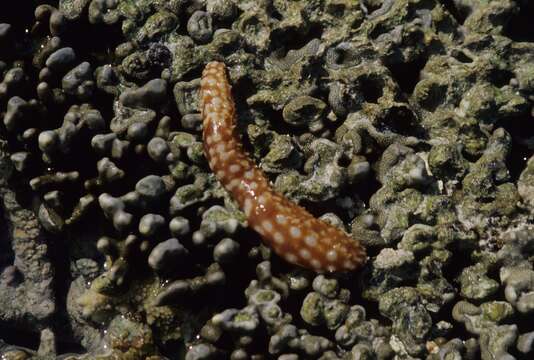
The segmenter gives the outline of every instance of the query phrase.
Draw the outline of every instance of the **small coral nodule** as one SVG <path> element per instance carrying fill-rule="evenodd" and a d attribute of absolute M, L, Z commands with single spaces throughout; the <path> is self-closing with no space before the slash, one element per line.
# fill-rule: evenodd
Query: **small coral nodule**
<path fill-rule="evenodd" d="M 275 192 L 271 187 L 268 180 L 262 172 L 246 154 L 235 132 L 235 108 L 224 64 L 217 62 L 210 62 L 206 67 L 202 75 L 200 96 L 203 127 L 204 150 L 210 167 L 224 187 L 229 191 L 245 213 L 249 224 L 277 254 L 291 263 L 322 272 L 355 270 L 364 264 L 366 259 L 366 251 L 360 243 L 352 239 L 341 230 L 314 217 L 304 209 Z"/>

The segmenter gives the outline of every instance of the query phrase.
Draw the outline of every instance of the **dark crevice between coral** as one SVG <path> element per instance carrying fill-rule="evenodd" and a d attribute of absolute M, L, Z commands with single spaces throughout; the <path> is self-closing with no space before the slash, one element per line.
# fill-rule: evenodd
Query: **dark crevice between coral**
<path fill-rule="evenodd" d="M 340 217 L 340 214 L 339 207 L 336 203 L 335 199 L 330 199 L 322 201 L 314 201 L 303 199 L 298 203 L 308 211 L 315 217 L 319 217 L 326 213 L 333 213 Z M 345 222 L 351 219 L 341 219 Z"/>
<path fill-rule="evenodd" d="M 462 63 L 468 64 L 469 63 L 473 63 L 473 59 L 467 54 L 463 51 L 461 50 L 453 49 L 450 53 L 451 56 Z"/>
<path fill-rule="evenodd" d="M 367 161 L 371 164 L 371 169 L 369 175 L 367 179 L 361 183 L 357 185 L 356 190 L 359 197 L 363 201 L 367 208 L 369 208 L 370 198 L 383 186 L 378 179 L 377 173 L 373 170 L 374 166 L 373 166 L 378 160 L 378 156 L 366 156 Z"/>
<path fill-rule="evenodd" d="M 369 103 L 377 103 L 379 98 L 383 97 L 383 90 L 384 86 L 383 79 L 377 76 L 370 75 L 364 75 L 359 79 L 360 83 L 360 88 L 365 90 L 363 93 L 364 100 Z"/>
<path fill-rule="evenodd" d="M 511 355 L 514 359 L 519 360 L 532 360 L 532 359 L 531 355 L 522 353 L 516 348 L 515 344 L 513 344 L 507 348 L 507 353 Z M 518 333 L 518 337 L 520 334 L 522 333 Z"/>
<path fill-rule="evenodd" d="M 38 198 L 32 190 L 28 184 L 28 180 L 21 176 L 11 176 L 8 182 L 9 186 L 14 192 L 17 203 L 23 208 L 30 209 L 36 211 L 38 207 Z"/>
<path fill-rule="evenodd" d="M 499 88 L 510 84 L 510 80 L 515 76 L 512 71 L 506 70 L 496 69 L 492 69 L 491 73 L 489 75 L 490 80 L 492 84 Z"/>
<path fill-rule="evenodd" d="M 360 1 L 360 6 L 364 12 L 368 15 L 372 14 L 375 11 L 379 9 L 383 6 L 383 3 L 381 2 L 367 1 Z"/>
<path fill-rule="evenodd" d="M 391 72 L 393 77 L 397 82 L 402 92 L 405 94 L 406 98 L 409 98 L 420 79 L 420 73 L 425 66 L 428 59 L 426 56 L 421 56 L 415 60 L 411 62 L 404 63 L 388 64 L 386 65 Z"/>
<path fill-rule="evenodd" d="M 442 105 L 446 98 L 447 86 L 441 86 L 437 84 L 433 83 L 428 90 L 428 95 L 422 100 L 420 104 L 423 109 L 433 113 L 438 107 Z"/>
<path fill-rule="evenodd" d="M 40 342 L 40 332 L 31 332 L 17 328 L 14 328 L 5 324 L 4 322 L 0 321 L 0 339 L 8 344 L 25 348 L 30 349 L 38 349 Z"/>
<path fill-rule="evenodd" d="M 224 271 L 227 280 L 225 284 L 216 291 L 216 296 L 212 297 L 217 300 L 214 304 L 219 311 L 229 308 L 241 308 L 247 305 L 247 300 L 243 295 L 244 291 L 249 285 L 254 278 L 255 270 L 259 261 L 256 259 L 252 259 L 247 255 L 254 246 L 258 246 L 260 242 L 258 235 L 250 230 L 247 229 L 242 231 L 243 235 L 234 237 L 240 241 L 239 261 L 232 262 L 227 264 L 220 265 Z"/>
<path fill-rule="evenodd" d="M 456 5 L 454 0 L 442 0 L 441 3 L 445 8 L 453 17 L 459 24 L 463 24 L 467 16 L 468 16 L 467 9 L 459 9 Z"/>
<path fill-rule="evenodd" d="M 391 320 L 383 315 L 379 310 L 379 302 L 374 300 L 367 299 L 362 296 L 362 292 L 364 288 L 364 279 L 371 270 L 368 262 L 362 269 L 358 270 L 358 273 L 346 273 L 339 277 L 339 281 L 340 287 L 348 289 L 351 293 L 349 304 L 360 305 L 365 309 L 366 316 L 365 317 L 366 320 L 375 319 L 383 326 L 387 326 L 391 325 Z"/>
<path fill-rule="evenodd" d="M 70 287 L 73 280 L 70 267 L 73 256 L 72 245 L 72 234 L 66 232 L 66 236 L 54 236 L 50 234 L 47 235 L 48 253 L 51 261 L 54 266 L 54 287 L 56 308 L 56 312 L 53 317 L 53 327 L 56 338 L 56 349 L 58 354 L 75 353 L 84 353 L 86 349 L 75 339 L 67 311 L 67 298 Z M 90 257 L 89 252 L 84 257 Z"/>
<path fill-rule="evenodd" d="M 73 355 L 80 355 L 80 356 L 86 353 L 86 349 L 80 345 L 76 343 L 70 342 L 64 342 L 60 340 L 56 340 L 56 350 L 58 355 L 62 355 L 67 357 Z"/>
<path fill-rule="evenodd" d="M 471 257 L 472 252 L 466 250 L 462 248 L 456 248 L 450 251 L 456 255 L 452 257 L 451 260 L 443 270 L 443 274 L 447 274 L 446 278 L 448 282 L 454 283 L 458 283 L 459 277 L 464 269 L 468 267 L 473 264 Z"/>
<path fill-rule="evenodd" d="M 530 0 L 516 1 L 519 5 L 519 11 L 511 18 L 505 31 L 504 35 L 508 37 L 514 41 L 534 42 L 534 32 L 532 26 L 532 19 L 534 19 L 534 2 Z"/>
<path fill-rule="evenodd" d="M 14 261 L 14 255 L 13 251 L 11 247 L 11 243 L 9 231 L 7 224 L 5 220 L 4 208 L 0 204 L 0 275 L 5 268 L 12 265 Z"/>
<path fill-rule="evenodd" d="M 295 30 L 294 29 L 274 30 L 271 35 L 271 51 L 276 51 L 276 49 L 282 49 L 286 53 L 291 50 L 297 50 L 301 49 L 307 45 L 311 40 L 316 39 L 320 39 L 322 36 L 322 26 L 318 25 L 311 25 L 306 32 L 302 33 Z"/>
<path fill-rule="evenodd" d="M 9 2 L 9 4 L 2 7 L 2 11 L 0 13 L 0 23 L 8 23 L 12 25 L 15 32 L 23 33 L 30 30 L 35 20 L 34 13 L 37 6 L 44 4 L 48 4 L 57 7 L 58 1 L 29 0 L 28 0 L 23 1 L 15 1 Z"/>
<path fill-rule="evenodd" d="M 503 323 L 510 325 L 516 325 L 518 329 L 517 332 L 518 336 L 532 331 L 533 327 L 532 321 L 526 313 L 520 313 L 516 310 L 514 314 L 508 319 Z M 519 352 L 514 344 L 508 348 L 508 352 L 518 360 L 532 360 L 531 354 L 526 354 Z"/>
<path fill-rule="evenodd" d="M 171 360 L 179 360 L 184 359 L 187 350 L 185 344 L 181 341 L 170 340 L 163 344 L 158 344 L 161 355 L 162 355 Z"/>
<path fill-rule="evenodd" d="M 390 131 L 396 134 L 407 136 L 414 136 L 421 137 L 424 135 L 423 130 L 419 125 L 419 121 L 415 113 L 407 106 L 393 106 L 387 110 L 385 116 L 381 119 L 378 127 L 383 131 Z"/>
<path fill-rule="evenodd" d="M 268 123 L 268 129 L 273 131 L 281 135 L 297 136 L 307 131 L 306 127 L 292 127 L 287 124 L 283 118 L 282 110 L 275 110 L 269 107 L 262 107 L 261 111 Z"/>
<path fill-rule="evenodd" d="M 204 68 L 203 66 L 195 66 L 184 74 L 179 80 L 181 82 L 188 82 L 196 79 L 200 79 Z M 201 64 L 204 65 L 206 64 Z"/>
<path fill-rule="evenodd" d="M 246 101 L 248 96 L 255 93 L 257 89 L 252 81 L 249 77 L 245 77 L 238 80 L 240 81 L 232 85 L 232 93 L 235 105 L 237 115 L 242 110 L 250 108 Z M 239 125 L 240 121 L 240 116 L 236 115 L 237 118 L 236 121 Z"/>
<path fill-rule="evenodd" d="M 512 147 L 510 155 L 507 160 L 507 166 L 511 177 L 510 181 L 516 183 L 523 170 L 525 169 L 528 159 L 534 155 L 534 147 L 530 144 L 534 138 L 534 117 L 530 115 L 520 117 L 504 119 L 499 121 L 495 124 L 495 128 L 503 128 L 512 136 Z"/>

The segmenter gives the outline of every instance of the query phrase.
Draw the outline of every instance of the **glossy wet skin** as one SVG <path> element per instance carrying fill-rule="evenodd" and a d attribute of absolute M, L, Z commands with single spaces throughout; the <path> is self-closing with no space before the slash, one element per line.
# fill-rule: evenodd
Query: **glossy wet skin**
<path fill-rule="evenodd" d="M 204 150 L 210 167 L 224 187 L 229 191 L 245 213 L 249 224 L 277 254 L 291 263 L 322 272 L 345 271 L 357 269 L 365 263 L 366 255 L 365 250 L 358 241 L 351 238 L 341 230 L 314 217 L 304 209 L 275 192 L 262 172 L 248 157 L 243 148 L 235 131 L 235 109 L 230 86 L 227 79 L 224 63 L 210 62 L 203 72 L 201 83 L 201 108 L 203 119 L 203 130 Z"/>

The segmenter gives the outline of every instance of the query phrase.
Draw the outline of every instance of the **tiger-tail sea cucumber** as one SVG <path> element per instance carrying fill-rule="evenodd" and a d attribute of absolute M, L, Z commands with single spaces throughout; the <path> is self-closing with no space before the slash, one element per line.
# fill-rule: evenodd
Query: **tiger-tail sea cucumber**
<path fill-rule="evenodd" d="M 246 215 L 249 225 L 262 236 L 263 240 L 280 256 L 291 263 L 320 272 L 327 272 L 355 270 L 366 262 L 366 252 L 363 246 L 340 229 L 316 218 L 303 208 L 287 199 L 273 190 L 264 174 L 246 154 L 236 132 L 235 107 L 224 64 L 219 62 L 210 62 L 204 69 L 201 82 L 200 101 L 203 120 L 203 132 L 204 150 L 211 169 L 221 183 L 237 202 Z"/>

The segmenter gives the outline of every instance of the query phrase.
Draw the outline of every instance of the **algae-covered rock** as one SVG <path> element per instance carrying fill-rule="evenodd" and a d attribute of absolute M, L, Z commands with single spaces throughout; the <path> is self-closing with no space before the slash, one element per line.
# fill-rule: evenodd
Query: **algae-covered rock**
<path fill-rule="evenodd" d="M 379 309 L 382 315 L 386 316 L 393 321 L 392 328 L 392 336 L 396 337 L 398 341 L 393 350 L 398 353 L 406 353 L 415 356 L 423 351 L 425 341 L 430 331 L 432 323 L 430 315 L 421 302 L 421 297 L 416 289 L 408 287 L 399 287 L 385 293 L 379 300 Z"/>

